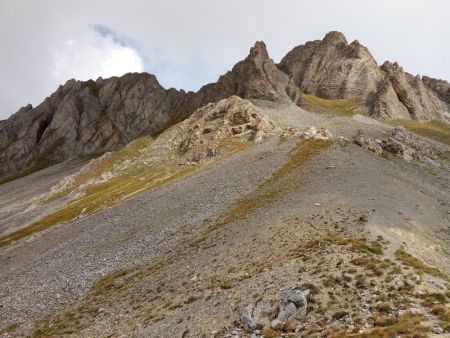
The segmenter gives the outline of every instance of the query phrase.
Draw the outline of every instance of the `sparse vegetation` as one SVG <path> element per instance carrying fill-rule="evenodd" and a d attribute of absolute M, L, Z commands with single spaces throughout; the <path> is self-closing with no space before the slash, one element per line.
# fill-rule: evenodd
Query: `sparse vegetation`
<path fill-rule="evenodd" d="M 221 282 L 220 286 L 221 288 L 226 290 L 227 289 L 232 289 L 235 284 L 236 283 L 232 280 L 228 280 L 230 279 L 226 280 L 225 280 Z"/>
<path fill-rule="evenodd" d="M 433 276 L 443 279 L 450 282 L 450 277 L 442 272 L 438 269 L 436 267 L 432 267 L 426 264 L 419 259 L 413 256 L 408 253 L 402 248 L 395 252 L 396 258 L 401 261 L 404 265 L 412 267 L 416 270 L 418 274 L 426 273 Z"/>
<path fill-rule="evenodd" d="M 300 105 L 304 108 L 309 111 L 321 113 L 330 114 L 341 116 L 346 116 L 351 117 L 357 113 L 357 108 L 363 103 L 363 99 L 359 97 L 352 98 L 346 99 L 328 99 L 320 98 L 316 96 L 309 94 L 302 93 Z"/>
<path fill-rule="evenodd" d="M 390 262 L 383 260 L 381 260 L 375 257 L 369 256 L 362 256 L 352 259 L 351 263 L 355 265 L 364 267 L 365 269 L 370 270 L 376 275 L 379 276 L 383 274 L 386 269 L 390 266 Z"/>
<path fill-rule="evenodd" d="M 349 337 L 358 338 L 389 338 L 399 336 L 413 338 L 423 338 L 427 337 L 428 328 L 422 325 L 421 320 L 421 316 L 416 314 L 406 313 L 398 317 L 378 317 L 374 318 L 375 324 L 377 327 L 362 333 L 336 332 L 331 333 L 330 338 L 351 338 Z"/>
<path fill-rule="evenodd" d="M 45 201 L 46 202 L 52 201 L 64 196 L 71 192 L 76 188 L 98 178 L 103 174 L 109 171 L 113 170 L 114 166 L 119 164 L 126 160 L 135 158 L 141 154 L 154 140 L 149 136 L 143 136 L 132 141 L 124 147 L 116 151 L 112 152 L 106 157 L 100 160 L 86 171 L 85 172 L 81 172 L 76 176 L 74 181 L 63 190 L 55 194 L 49 196 Z"/>
<path fill-rule="evenodd" d="M 386 122 L 388 124 L 392 126 L 399 125 L 403 126 L 410 131 L 437 141 L 445 144 L 450 145 L 450 124 L 443 121 L 434 120 L 425 122 L 420 122 L 412 120 L 398 119 L 394 119 Z"/>
<path fill-rule="evenodd" d="M 274 200 L 285 190 L 292 186 L 292 182 L 288 182 L 286 178 L 290 173 L 296 169 L 302 164 L 314 156 L 318 154 L 330 146 L 332 142 L 320 140 L 301 140 L 297 145 L 296 149 L 291 152 L 293 152 L 289 160 L 271 175 L 267 180 L 263 182 L 251 193 L 232 205 L 220 219 L 214 228 L 238 219 L 263 206 Z"/>
<path fill-rule="evenodd" d="M 11 324 L 4 326 L 6 327 L 0 328 L 0 336 L 5 335 L 12 332 L 12 331 L 16 330 L 16 328 L 20 325 L 17 323 L 11 323 Z"/>

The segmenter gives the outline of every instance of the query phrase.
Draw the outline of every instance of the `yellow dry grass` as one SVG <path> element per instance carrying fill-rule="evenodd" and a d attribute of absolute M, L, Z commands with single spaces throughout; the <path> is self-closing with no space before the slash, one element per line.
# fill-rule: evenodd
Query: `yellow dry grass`
<path fill-rule="evenodd" d="M 363 102 L 362 98 L 358 97 L 346 99 L 326 99 L 322 98 L 309 94 L 302 93 L 301 95 L 302 107 L 309 111 L 314 112 L 336 115 L 340 116 L 351 117 L 357 113 L 357 109 Z"/>

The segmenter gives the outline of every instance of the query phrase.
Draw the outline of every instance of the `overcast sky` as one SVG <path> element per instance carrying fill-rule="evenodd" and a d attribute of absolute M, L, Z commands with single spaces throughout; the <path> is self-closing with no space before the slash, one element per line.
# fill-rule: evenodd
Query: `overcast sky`
<path fill-rule="evenodd" d="M 292 48 L 309 40 L 320 39 L 330 30 L 342 31 L 349 41 L 356 39 L 368 47 L 380 65 L 385 60 L 398 61 L 408 72 L 450 80 L 450 0 L 381 0 L 373 1 L 349 0 L 306 0 L 228 0 L 224 1 L 202 0 L 103 0 L 70 0 L 0 0 L 0 119 L 6 118 L 27 103 L 38 104 L 61 84 L 72 78 L 84 80 L 100 76 L 107 77 L 133 71 L 144 71 L 155 74 L 163 86 L 195 90 L 205 84 L 213 81 L 247 55 L 250 48 L 256 40 L 265 40 L 270 55 L 277 62 Z"/>

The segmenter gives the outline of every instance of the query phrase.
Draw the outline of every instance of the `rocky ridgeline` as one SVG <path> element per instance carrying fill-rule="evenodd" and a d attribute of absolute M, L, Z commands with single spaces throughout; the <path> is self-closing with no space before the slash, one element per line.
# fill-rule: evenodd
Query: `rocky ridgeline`
<path fill-rule="evenodd" d="M 22 108 L 8 119 L 0 122 L 0 176 L 7 176 L 28 168 L 41 168 L 70 158 L 90 156 L 121 148 L 132 140 L 143 135 L 157 136 L 170 126 L 185 119 L 202 106 L 235 95 L 247 99 L 261 99 L 279 102 L 294 102 L 301 105 L 300 94 L 305 93 L 328 99 L 360 98 L 363 103 L 357 111 L 378 119 L 402 118 L 422 120 L 438 119 L 449 120 L 449 84 L 445 81 L 409 75 L 398 64 L 386 62 L 380 68 L 365 46 L 356 41 L 349 44 L 341 33 L 331 31 L 324 38 L 296 47 L 284 57 L 278 65 L 269 58 L 264 42 L 257 42 L 246 59 L 236 64 L 231 71 L 221 76 L 216 83 L 208 84 L 195 93 L 163 88 L 152 74 L 127 74 L 121 77 L 84 81 L 70 80 L 34 109 L 31 105 Z"/>

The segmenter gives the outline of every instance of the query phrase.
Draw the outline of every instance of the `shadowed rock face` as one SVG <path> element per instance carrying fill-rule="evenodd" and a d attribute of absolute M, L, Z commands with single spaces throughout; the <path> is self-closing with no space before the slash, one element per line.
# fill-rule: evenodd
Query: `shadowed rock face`
<path fill-rule="evenodd" d="M 120 78 L 115 77 L 105 80 L 89 81 L 85 82 L 70 80 L 36 108 L 27 105 L 0 125 L 0 175 L 9 174 L 31 165 L 42 166 L 61 161 L 74 156 L 85 156 L 119 148 L 138 136 L 144 134 L 156 135 L 168 126 L 184 117 L 182 110 L 186 102 L 187 94 L 173 89 L 167 90 L 161 87 L 153 75 L 145 74 L 128 74 Z"/>
<path fill-rule="evenodd" d="M 380 68 L 369 51 L 356 40 L 349 45 L 343 33 L 330 32 L 321 40 L 316 40 L 294 48 L 277 66 L 270 58 L 264 42 L 257 42 L 251 50 L 247 58 L 235 65 L 232 70 L 220 77 L 216 83 L 208 84 L 195 93 L 163 88 L 154 76 L 146 73 L 136 73 L 105 79 L 90 80 L 85 82 L 70 80 L 34 109 L 29 105 L 22 108 L 8 119 L 0 122 L 0 177 L 10 175 L 29 167 L 43 167 L 74 157 L 89 156 L 120 148 L 138 136 L 145 135 L 157 136 L 169 126 L 184 119 L 197 109 L 207 104 L 236 95 L 248 99 L 261 99 L 273 101 L 293 101 L 297 104 L 299 95 L 303 92 L 327 99 L 344 99 L 357 97 L 363 99 L 359 112 L 378 119 L 402 118 L 426 120 L 433 119 L 449 119 L 450 93 L 449 84 L 445 81 L 428 78 L 413 77 L 396 64 L 386 63 Z"/>

